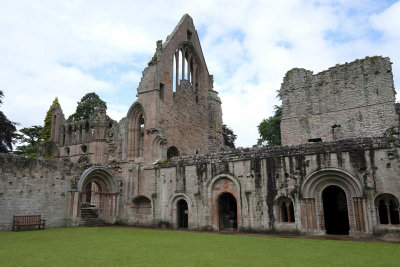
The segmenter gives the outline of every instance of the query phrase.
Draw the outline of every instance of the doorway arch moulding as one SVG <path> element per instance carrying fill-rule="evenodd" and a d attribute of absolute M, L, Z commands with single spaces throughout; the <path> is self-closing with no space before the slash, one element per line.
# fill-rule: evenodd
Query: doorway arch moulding
<path fill-rule="evenodd" d="M 337 186 L 343 190 L 346 194 L 347 206 L 350 228 L 350 234 L 354 234 L 360 232 L 369 232 L 368 226 L 367 205 L 367 200 L 363 193 L 363 186 L 359 179 L 350 173 L 342 169 L 334 168 L 325 168 L 313 172 L 308 175 L 303 182 L 300 189 L 301 195 L 300 202 L 301 212 L 301 220 L 302 230 L 306 232 L 312 232 L 321 234 L 325 234 L 325 226 L 322 194 L 325 188 L 332 185 Z"/>
<path fill-rule="evenodd" d="M 76 187 L 71 191 L 70 202 L 69 220 L 68 224 L 72 226 L 80 224 L 80 219 L 83 200 L 85 196 L 85 190 L 90 183 L 94 182 L 99 188 L 100 201 L 99 210 L 99 218 L 108 223 L 114 223 L 118 215 L 119 191 L 119 184 L 109 169 L 103 166 L 93 166 L 83 171 L 76 184 Z"/>
<path fill-rule="evenodd" d="M 237 230 L 243 225 L 242 216 L 242 209 L 241 186 L 239 180 L 235 176 L 225 173 L 221 174 L 217 175 L 207 183 L 208 192 L 209 206 L 211 217 L 211 229 L 218 231 L 219 229 L 219 204 L 220 196 L 225 193 L 229 193 L 235 198 L 237 207 L 237 215 L 236 213 L 237 221 Z"/>

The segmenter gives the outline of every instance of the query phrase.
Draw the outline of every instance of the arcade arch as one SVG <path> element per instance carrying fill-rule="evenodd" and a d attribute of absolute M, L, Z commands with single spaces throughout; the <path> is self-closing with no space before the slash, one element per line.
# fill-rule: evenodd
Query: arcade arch
<path fill-rule="evenodd" d="M 400 221 L 400 214 L 399 203 L 398 201 L 393 195 L 385 193 L 386 194 L 381 194 L 376 197 L 375 202 L 375 206 L 377 211 L 376 213 L 378 218 L 378 223 L 384 225 L 399 225 Z"/>
<path fill-rule="evenodd" d="M 128 120 L 128 128 L 127 151 L 127 156 L 129 160 L 133 160 L 138 157 L 142 157 L 143 155 L 144 144 L 145 126 L 145 117 L 142 105 L 136 101 L 130 109 L 127 116 Z"/>
<path fill-rule="evenodd" d="M 77 193 L 78 201 L 71 203 L 71 211 L 74 209 L 73 205 L 76 205 L 77 217 L 80 217 L 83 209 L 87 209 L 98 215 L 98 217 L 106 222 L 112 223 L 118 215 L 118 206 L 119 196 L 117 182 L 110 171 L 106 168 L 101 166 L 95 166 L 84 171 L 79 180 L 77 186 Z"/>
<path fill-rule="evenodd" d="M 341 169 L 331 168 L 328 168 L 316 171 L 307 176 L 301 187 L 301 224 L 304 231 L 321 231 L 326 233 L 339 234 L 348 234 L 352 232 L 364 232 L 368 231 L 366 213 L 366 200 L 362 192 L 362 186 L 360 181 L 348 172 Z M 341 216 L 341 226 L 337 229 L 330 226 L 335 223 L 331 220 L 337 216 Z"/>
<path fill-rule="evenodd" d="M 241 222 L 241 216 L 240 212 L 241 208 L 241 204 L 239 200 L 240 192 L 240 184 L 236 178 L 228 174 L 220 174 L 215 177 L 208 183 L 209 193 L 210 198 L 211 202 L 212 228 L 215 230 L 236 230 L 240 228 Z"/>

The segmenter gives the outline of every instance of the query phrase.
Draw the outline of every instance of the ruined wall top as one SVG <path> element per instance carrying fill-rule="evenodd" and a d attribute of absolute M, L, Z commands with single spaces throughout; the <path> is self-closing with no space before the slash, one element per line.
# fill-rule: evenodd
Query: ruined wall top
<path fill-rule="evenodd" d="M 391 137 L 386 136 L 382 137 L 371 137 L 350 139 L 346 139 L 334 142 L 309 143 L 300 145 L 292 146 L 263 147 L 241 148 L 233 149 L 223 152 L 214 153 L 200 156 L 195 155 L 180 157 L 173 157 L 170 161 L 163 163 L 158 163 L 152 167 L 165 168 L 180 165 L 184 166 L 193 165 L 197 165 L 205 163 L 214 163 L 238 161 L 246 160 L 286 157 L 296 157 L 302 155 L 313 155 L 334 153 L 343 152 L 354 152 L 370 150 L 389 149 L 394 149 L 400 147 L 400 135 L 398 134 Z"/>
<path fill-rule="evenodd" d="M 286 73 L 280 91 L 282 102 L 282 121 L 281 128 L 283 145 L 292 145 L 305 143 L 310 140 L 331 141 L 347 138 L 379 136 L 387 129 L 399 125 L 394 108 L 395 92 L 390 58 L 375 56 L 336 66 L 314 75 L 312 71 L 298 68 L 294 68 Z"/>

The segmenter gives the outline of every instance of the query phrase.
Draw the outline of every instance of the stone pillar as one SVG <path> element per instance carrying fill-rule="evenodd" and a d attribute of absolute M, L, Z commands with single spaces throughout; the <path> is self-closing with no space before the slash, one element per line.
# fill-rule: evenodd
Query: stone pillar
<path fill-rule="evenodd" d="M 182 80 L 185 80 L 185 51 L 186 50 L 182 49 Z"/>
<path fill-rule="evenodd" d="M 176 83 L 175 86 L 176 89 L 179 83 L 179 51 L 181 50 L 177 50 L 177 52 L 175 54 L 175 63 L 176 67 L 175 65 L 176 70 L 175 74 L 176 76 L 175 83 Z"/>
<path fill-rule="evenodd" d="M 310 231 L 317 230 L 317 222 L 315 204 L 315 200 L 312 198 L 305 198 L 307 199 L 303 199 L 301 206 L 301 216 L 302 228 L 303 230 Z"/>

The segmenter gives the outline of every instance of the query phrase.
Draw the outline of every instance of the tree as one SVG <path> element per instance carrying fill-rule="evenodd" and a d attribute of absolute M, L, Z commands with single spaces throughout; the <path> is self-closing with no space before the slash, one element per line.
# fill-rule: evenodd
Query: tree
<path fill-rule="evenodd" d="M 74 121 L 78 121 L 86 119 L 89 119 L 92 114 L 101 108 L 107 109 L 107 107 L 106 103 L 102 100 L 100 98 L 96 93 L 92 92 L 87 94 L 81 98 L 80 102 L 77 102 L 77 105 L 76 112 L 71 115 L 67 120 L 69 122 Z"/>
<path fill-rule="evenodd" d="M 276 146 L 280 146 L 281 144 L 281 139 L 280 124 L 282 116 L 282 107 L 280 106 L 274 106 L 274 115 L 268 118 L 269 119 L 265 119 L 258 125 L 258 129 L 260 137 L 257 142 L 258 147 L 259 146 L 267 146 L 271 147 Z"/>
<path fill-rule="evenodd" d="M 50 139 L 51 132 L 52 116 L 52 108 L 50 107 L 46 114 L 45 120 L 44 121 L 44 125 L 42 131 L 41 139 L 46 142 L 47 141 Z M 58 103 L 58 98 L 56 97 L 51 106 L 56 105 L 60 106 L 59 101 Z"/>
<path fill-rule="evenodd" d="M 32 157 L 36 157 L 37 155 L 38 144 L 42 141 L 41 137 L 43 133 L 42 132 L 43 127 L 41 126 L 31 126 L 33 127 L 23 128 L 18 131 L 22 134 L 18 134 L 17 138 L 18 140 L 22 145 L 17 146 L 16 150 L 14 153 L 19 155 L 23 155 Z"/>
<path fill-rule="evenodd" d="M 16 132 L 16 123 L 12 122 L 4 115 L 2 111 L 0 111 L 0 153 L 7 153 L 11 151 L 12 150 L 12 146 L 15 142 Z M 0 89 L 0 104 L 2 104 L 2 98 L 4 95 L 2 91 Z"/>
<path fill-rule="evenodd" d="M 231 148 L 235 148 L 235 141 L 237 137 L 236 133 L 235 135 L 232 129 L 227 126 L 228 125 L 223 124 L 222 127 L 222 133 L 224 141 L 224 145 L 229 147 Z"/>

